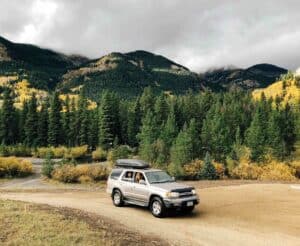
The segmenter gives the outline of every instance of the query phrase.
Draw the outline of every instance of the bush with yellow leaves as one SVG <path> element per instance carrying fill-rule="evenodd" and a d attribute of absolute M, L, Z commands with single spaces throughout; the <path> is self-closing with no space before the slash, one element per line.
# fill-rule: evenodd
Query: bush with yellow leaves
<path fill-rule="evenodd" d="M 195 180 L 199 179 L 199 174 L 201 169 L 203 165 L 203 161 L 198 159 L 197 159 L 189 163 L 184 165 L 183 168 L 184 174 L 184 178 L 190 180 Z"/>
<path fill-rule="evenodd" d="M 95 161 L 103 161 L 107 160 L 107 151 L 106 151 L 99 147 L 100 148 L 98 148 L 94 151 L 92 153 L 92 159 Z"/>
<path fill-rule="evenodd" d="M 86 156 L 88 151 L 88 146 L 86 145 L 82 145 L 84 146 L 80 146 L 67 149 L 68 150 L 64 153 L 63 157 L 67 159 L 78 159 L 82 158 Z"/>
<path fill-rule="evenodd" d="M 24 160 L 17 159 L 16 157 L 0 157 L 0 177 L 21 177 L 29 175 L 33 173 L 33 166 L 31 162 Z"/>
<path fill-rule="evenodd" d="M 290 164 L 290 167 L 294 169 L 295 171 L 295 177 L 300 179 L 300 161 L 296 160 L 294 162 L 293 160 Z"/>
<path fill-rule="evenodd" d="M 62 158 L 68 153 L 68 149 L 67 148 L 63 146 L 58 146 L 60 147 L 51 147 L 51 151 L 52 151 L 54 159 L 55 158 Z"/>
<path fill-rule="evenodd" d="M 64 165 L 56 168 L 55 169 L 52 173 L 52 178 L 55 180 L 66 183 L 85 183 L 93 181 L 97 181 L 106 180 L 108 176 L 108 170 L 105 166 L 99 165 L 100 166 L 90 165 L 80 165 L 76 166 L 68 164 Z"/>
<path fill-rule="evenodd" d="M 233 178 L 244 179 L 250 179 L 252 180 L 259 179 L 263 171 L 262 167 L 256 164 L 245 161 L 243 161 L 236 167 L 232 170 L 231 174 Z"/>
<path fill-rule="evenodd" d="M 295 174 L 296 170 L 290 167 L 286 164 L 281 162 L 272 161 L 272 162 L 267 164 L 262 167 L 262 172 L 259 178 L 259 179 L 263 180 L 274 181 L 292 181 L 296 179 Z"/>
<path fill-rule="evenodd" d="M 67 164 L 60 167 L 55 168 L 53 172 L 52 173 L 52 179 L 62 182 L 67 183 L 73 183 L 77 182 L 79 177 L 80 177 L 79 173 L 75 166 Z"/>
<path fill-rule="evenodd" d="M 81 146 L 69 148 L 63 146 L 55 147 L 43 147 L 37 148 L 37 149 L 34 154 L 37 157 L 41 158 L 45 158 L 49 155 L 54 158 L 76 159 L 82 158 L 86 156 L 88 151 L 88 146 L 86 145 L 82 145 L 84 146 Z"/>
<path fill-rule="evenodd" d="M 219 179 L 224 179 L 225 177 L 225 166 L 221 163 L 219 163 L 215 161 L 213 161 L 213 164 L 215 168 L 217 177 Z"/>

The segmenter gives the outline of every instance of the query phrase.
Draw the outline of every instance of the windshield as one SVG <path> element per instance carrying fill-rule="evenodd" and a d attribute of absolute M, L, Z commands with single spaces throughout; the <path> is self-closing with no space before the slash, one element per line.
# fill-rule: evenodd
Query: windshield
<path fill-rule="evenodd" d="M 173 178 L 166 173 L 167 172 L 161 171 L 156 171 L 154 172 L 147 172 L 145 173 L 147 177 L 149 183 L 153 184 L 154 183 L 161 183 L 174 182 Z"/>

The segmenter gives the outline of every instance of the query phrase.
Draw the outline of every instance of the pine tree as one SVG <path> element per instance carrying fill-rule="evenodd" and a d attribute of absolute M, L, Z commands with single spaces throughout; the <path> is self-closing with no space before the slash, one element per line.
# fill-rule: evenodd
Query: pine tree
<path fill-rule="evenodd" d="M 63 123 L 62 123 L 64 131 L 64 137 L 65 141 L 64 141 L 67 145 L 68 146 L 72 146 L 72 136 L 71 119 L 71 115 L 70 102 L 70 98 L 68 94 L 65 101 L 65 111 L 62 118 Z"/>
<path fill-rule="evenodd" d="M 265 152 L 266 142 L 266 128 L 264 128 L 264 122 L 262 122 L 262 117 L 263 112 L 260 107 L 258 107 L 255 112 L 253 119 L 249 128 L 247 129 L 246 134 L 246 142 L 248 147 L 250 147 L 251 151 L 251 158 L 254 160 L 258 160 L 262 157 Z"/>
<path fill-rule="evenodd" d="M 28 110 L 25 123 L 25 136 L 26 134 L 25 143 L 29 146 L 37 146 L 38 142 L 38 122 L 37 105 L 37 101 L 35 93 L 34 95 L 33 93 L 30 100 L 28 103 Z"/>
<path fill-rule="evenodd" d="M 38 136 L 38 142 L 37 140 L 38 146 L 47 146 L 48 144 L 48 129 L 49 113 L 48 115 L 49 103 L 47 98 L 46 100 L 42 105 L 41 109 L 38 115 L 38 126 L 37 130 Z"/>
<path fill-rule="evenodd" d="M 88 107 L 87 109 L 88 104 L 87 99 L 81 94 L 79 99 L 78 108 L 78 112 L 79 130 L 79 143 L 80 145 L 84 145 L 88 144 L 89 126 L 89 122 Z"/>
<path fill-rule="evenodd" d="M 276 158 L 282 159 L 284 155 L 284 145 L 282 137 L 282 135 L 280 127 L 281 121 L 280 116 L 280 112 L 279 114 L 278 110 L 273 110 L 270 116 L 267 132 L 268 132 L 268 141 L 267 139 L 268 144 L 271 149 L 273 156 L 278 157 Z"/>
<path fill-rule="evenodd" d="M 160 136 L 160 137 L 164 142 L 166 144 L 167 148 L 170 148 L 178 133 L 178 131 L 175 117 L 174 110 L 171 110 L 169 114 L 166 122 L 162 128 L 162 130 Z"/>
<path fill-rule="evenodd" d="M 190 135 L 192 146 L 192 159 L 199 157 L 201 149 L 200 142 L 200 135 L 197 129 L 197 125 L 195 119 L 191 119 L 189 126 L 187 130 L 189 135 Z"/>
<path fill-rule="evenodd" d="M 169 108 L 168 109 L 168 104 L 166 98 L 166 96 L 162 93 L 161 95 L 157 97 L 155 103 L 154 107 L 154 111 L 156 116 L 158 126 L 161 126 L 164 122 L 165 121 L 168 114 Z"/>
<path fill-rule="evenodd" d="M 69 138 L 70 146 L 73 146 L 78 145 L 78 140 L 79 130 L 78 119 L 77 114 L 76 103 L 74 98 L 72 98 L 70 108 L 70 115 L 69 113 L 70 120 L 69 127 L 70 125 L 69 132 Z M 96 132 L 95 134 L 97 134 Z"/>
<path fill-rule="evenodd" d="M 137 135 L 141 126 L 141 115 L 139 98 L 137 98 L 134 103 L 132 108 L 129 109 L 128 115 L 127 134 L 128 137 L 127 137 L 129 145 L 135 147 L 139 144 L 138 143 Z"/>
<path fill-rule="evenodd" d="M 58 92 L 55 92 L 53 96 L 52 97 L 50 105 L 49 120 L 48 139 L 48 143 L 53 146 L 57 146 L 62 143 L 62 131 L 61 112 L 62 107 Z"/>
<path fill-rule="evenodd" d="M 171 149 L 170 155 L 171 157 L 171 162 L 177 165 L 177 164 L 182 166 L 185 164 L 189 163 L 193 158 L 193 152 L 192 154 L 193 148 L 193 144 L 192 139 L 189 133 L 188 129 L 186 125 L 184 125 L 183 129 L 180 131 Z"/>
<path fill-rule="evenodd" d="M 151 87 L 146 87 L 144 90 L 142 95 L 140 99 L 141 110 L 142 116 L 145 116 L 149 110 L 153 111 L 154 105 L 154 100 L 155 98 Z"/>
<path fill-rule="evenodd" d="M 144 118 L 143 117 L 140 133 L 138 134 L 139 144 L 139 150 L 140 156 L 144 159 L 148 161 L 154 161 L 155 159 L 155 155 L 153 143 L 157 138 L 158 133 L 157 130 L 155 118 L 153 113 L 149 110 Z"/>
<path fill-rule="evenodd" d="M 17 140 L 15 139 L 17 130 L 16 127 L 17 125 L 15 121 L 15 109 L 13 105 L 13 100 L 12 93 L 10 89 L 6 89 L 3 94 L 3 103 L 1 112 L 0 133 L 0 140 L 2 144 L 12 144 Z"/>
<path fill-rule="evenodd" d="M 285 155 L 288 156 L 294 151 L 295 151 L 295 145 L 297 138 L 296 132 L 295 119 L 291 108 L 289 104 L 286 104 L 286 105 L 282 113 L 282 128 L 281 126 L 282 131 L 282 135 L 285 147 Z"/>
<path fill-rule="evenodd" d="M 98 133 L 99 140 L 99 144 L 102 148 L 107 149 L 111 147 L 112 147 L 113 143 L 114 140 L 117 135 L 116 133 L 118 125 L 117 120 L 116 107 L 116 106 L 112 104 L 116 103 L 116 102 L 113 97 L 109 92 L 104 92 L 101 99 L 99 111 L 99 135 Z"/>
<path fill-rule="evenodd" d="M 211 160 L 210 154 L 207 151 L 206 153 L 202 169 L 200 170 L 199 177 L 201 179 L 205 179 L 212 180 L 217 179 L 216 169 L 215 168 Z"/>
<path fill-rule="evenodd" d="M 207 114 L 202 127 L 201 138 L 203 144 L 205 148 L 210 150 L 216 160 L 223 161 L 230 152 L 234 139 L 230 136 L 228 127 L 226 124 L 224 115 L 221 111 L 221 107 L 220 103 L 216 103 L 209 111 Z"/>
<path fill-rule="evenodd" d="M 18 133 L 19 131 L 19 141 L 24 144 L 25 144 L 26 135 L 25 130 L 25 124 L 27 116 L 28 110 L 28 101 L 25 101 L 23 104 L 23 108 L 20 113 L 20 117 L 18 126 L 19 130 Z"/>
<path fill-rule="evenodd" d="M 98 115 L 98 111 L 96 108 L 95 110 L 91 110 L 89 114 L 89 119 L 90 117 L 89 124 L 89 129 L 88 136 L 89 144 L 87 145 L 91 146 L 92 149 L 95 149 L 98 144 L 99 140 L 98 139 L 98 132 L 99 132 L 98 128 L 99 124 L 98 121 L 99 117 Z"/>

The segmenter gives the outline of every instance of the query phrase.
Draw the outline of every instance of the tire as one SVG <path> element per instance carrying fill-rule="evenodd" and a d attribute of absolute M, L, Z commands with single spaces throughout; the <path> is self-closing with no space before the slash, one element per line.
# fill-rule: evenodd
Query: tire
<path fill-rule="evenodd" d="M 192 213 L 195 207 L 196 206 L 193 206 L 189 207 L 185 207 L 182 209 L 183 213 L 188 214 Z"/>
<path fill-rule="evenodd" d="M 161 198 L 157 197 L 154 197 L 151 201 L 150 206 L 150 210 L 153 216 L 160 218 L 162 218 L 166 216 L 167 209 L 166 208 Z"/>
<path fill-rule="evenodd" d="M 123 198 L 122 194 L 120 190 L 116 189 L 117 190 L 114 190 L 112 194 L 112 198 L 113 204 L 117 207 L 122 207 L 124 204 Z"/>

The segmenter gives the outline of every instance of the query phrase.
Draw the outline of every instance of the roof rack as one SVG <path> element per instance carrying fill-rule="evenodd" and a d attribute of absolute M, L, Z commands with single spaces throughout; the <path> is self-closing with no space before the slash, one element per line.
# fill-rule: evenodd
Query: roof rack
<path fill-rule="evenodd" d="M 146 162 L 142 160 L 130 159 L 118 159 L 115 164 L 116 167 L 123 168 L 130 168 L 141 169 L 145 169 L 150 168 L 150 165 Z"/>

